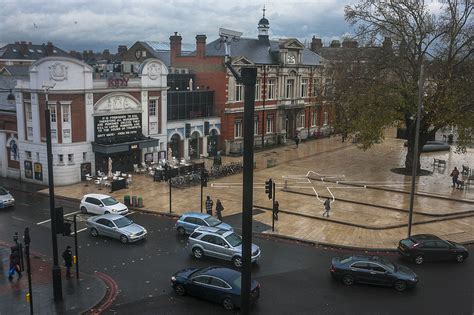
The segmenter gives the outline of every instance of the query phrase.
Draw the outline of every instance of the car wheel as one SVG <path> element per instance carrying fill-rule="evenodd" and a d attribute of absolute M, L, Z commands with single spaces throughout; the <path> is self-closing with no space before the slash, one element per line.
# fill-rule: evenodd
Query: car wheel
<path fill-rule="evenodd" d="M 202 249 L 201 249 L 197 247 L 198 248 L 194 248 L 193 251 L 192 249 L 194 257 L 198 259 L 201 259 L 204 255 Z"/>
<path fill-rule="evenodd" d="M 234 305 L 233 301 L 229 298 L 225 298 L 222 302 L 223 307 L 227 310 L 229 311 L 234 309 Z"/>
<path fill-rule="evenodd" d="M 232 259 L 232 260 L 235 267 L 240 268 L 241 268 L 243 263 L 242 262 L 242 258 L 238 256 L 237 256 Z"/>
<path fill-rule="evenodd" d="M 81 213 L 86 214 L 88 213 L 87 208 L 83 206 L 80 208 L 81 212 Z"/>
<path fill-rule="evenodd" d="M 350 286 L 354 284 L 354 278 L 350 275 L 344 275 L 342 279 L 342 281 L 346 286 Z"/>
<path fill-rule="evenodd" d="M 178 233 L 183 236 L 186 234 L 185 230 L 184 228 L 180 226 L 180 227 L 177 228 Z"/>
<path fill-rule="evenodd" d="M 105 211 L 104 214 L 110 214 L 110 212 L 109 211 Z"/>
<path fill-rule="evenodd" d="M 424 261 L 424 257 L 421 255 L 417 255 L 419 256 L 416 256 L 414 260 L 417 265 L 421 265 Z"/>
<path fill-rule="evenodd" d="M 175 284 L 174 287 L 175 292 L 180 296 L 182 296 L 186 295 L 186 291 L 183 285 L 181 284 Z"/>
<path fill-rule="evenodd" d="M 456 262 L 460 263 L 464 262 L 465 256 L 462 254 L 457 254 L 455 258 L 456 260 Z"/>
<path fill-rule="evenodd" d="M 394 286 L 396 290 L 402 292 L 400 291 L 404 291 L 407 287 L 406 283 L 405 282 L 400 280 L 400 281 L 395 282 L 395 285 Z"/>
<path fill-rule="evenodd" d="M 124 244 L 128 243 L 128 239 L 126 235 L 121 235 L 120 237 L 120 241 Z"/>
<path fill-rule="evenodd" d="M 97 229 L 95 228 L 91 228 L 90 231 L 91 235 L 95 237 L 97 237 L 99 234 Z"/>

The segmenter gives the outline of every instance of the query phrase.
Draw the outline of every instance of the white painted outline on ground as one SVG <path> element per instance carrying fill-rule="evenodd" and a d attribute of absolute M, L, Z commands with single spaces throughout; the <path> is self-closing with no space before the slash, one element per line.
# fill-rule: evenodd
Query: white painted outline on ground
<path fill-rule="evenodd" d="M 80 213 L 80 211 L 76 211 L 74 212 L 65 214 L 65 215 L 62 216 L 65 217 Z M 40 225 L 51 221 L 51 219 L 48 219 L 37 223 L 35 224 Z"/>

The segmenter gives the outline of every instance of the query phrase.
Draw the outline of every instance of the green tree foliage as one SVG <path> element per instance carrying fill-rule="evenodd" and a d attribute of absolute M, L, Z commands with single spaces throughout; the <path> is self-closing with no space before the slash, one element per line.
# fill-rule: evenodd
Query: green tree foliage
<path fill-rule="evenodd" d="M 338 122 L 336 128 L 341 132 L 351 135 L 356 135 L 362 148 L 366 149 L 383 138 L 383 129 L 401 122 L 406 125 L 408 140 L 408 150 L 404 166 L 411 171 L 415 137 L 415 126 L 418 101 L 420 71 L 422 63 L 425 69 L 424 82 L 423 110 L 421 117 L 419 149 L 440 129 L 449 126 L 454 126 L 459 134 L 458 149 L 462 151 L 468 143 L 471 143 L 474 130 L 473 79 L 473 44 L 474 28 L 472 19 L 473 3 L 469 0 L 448 0 L 444 1 L 439 12 L 431 12 L 428 5 L 420 0 L 361 0 L 358 4 L 345 7 L 345 18 L 357 31 L 357 37 L 373 48 L 367 48 L 363 55 L 355 55 L 349 59 L 333 64 L 333 74 L 335 85 L 335 99 Z M 372 46 L 385 38 L 383 45 Z"/>

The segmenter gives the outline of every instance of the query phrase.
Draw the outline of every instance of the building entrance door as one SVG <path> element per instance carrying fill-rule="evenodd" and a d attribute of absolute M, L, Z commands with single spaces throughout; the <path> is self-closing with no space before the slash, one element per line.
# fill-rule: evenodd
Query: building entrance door
<path fill-rule="evenodd" d="M 217 155 L 218 141 L 218 135 L 216 130 L 214 129 L 212 130 L 211 130 L 209 135 L 208 138 L 208 155 L 211 156 L 215 156 Z"/>
<path fill-rule="evenodd" d="M 191 159 L 195 159 L 199 158 L 200 154 L 201 154 L 200 150 L 199 141 L 200 137 L 198 132 L 193 132 L 189 141 L 189 156 Z"/>

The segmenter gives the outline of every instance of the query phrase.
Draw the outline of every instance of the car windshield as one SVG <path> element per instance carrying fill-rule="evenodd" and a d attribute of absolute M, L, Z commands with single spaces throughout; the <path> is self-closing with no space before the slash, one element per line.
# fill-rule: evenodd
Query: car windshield
<path fill-rule="evenodd" d="M 119 203 L 118 202 L 118 201 L 113 198 L 113 197 L 109 197 L 101 200 L 103 204 L 107 206 L 111 206 Z"/>
<path fill-rule="evenodd" d="M 210 217 L 204 219 L 204 220 L 209 226 L 214 227 L 222 223 L 221 222 L 221 221 L 211 216 L 208 216 Z"/>
<path fill-rule="evenodd" d="M 234 233 L 233 233 L 225 237 L 225 238 L 229 244 L 233 247 L 235 247 L 241 244 L 242 242 L 242 240 L 240 236 Z"/>
<path fill-rule="evenodd" d="M 126 217 L 122 217 L 122 218 L 115 220 L 114 221 L 115 225 L 119 228 L 121 228 L 132 224 L 134 222 L 132 221 Z"/>
<path fill-rule="evenodd" d="M 8 193 L 8 191 L 1 187 L 0 188 L 0 195 L 7 195 Z"/>

